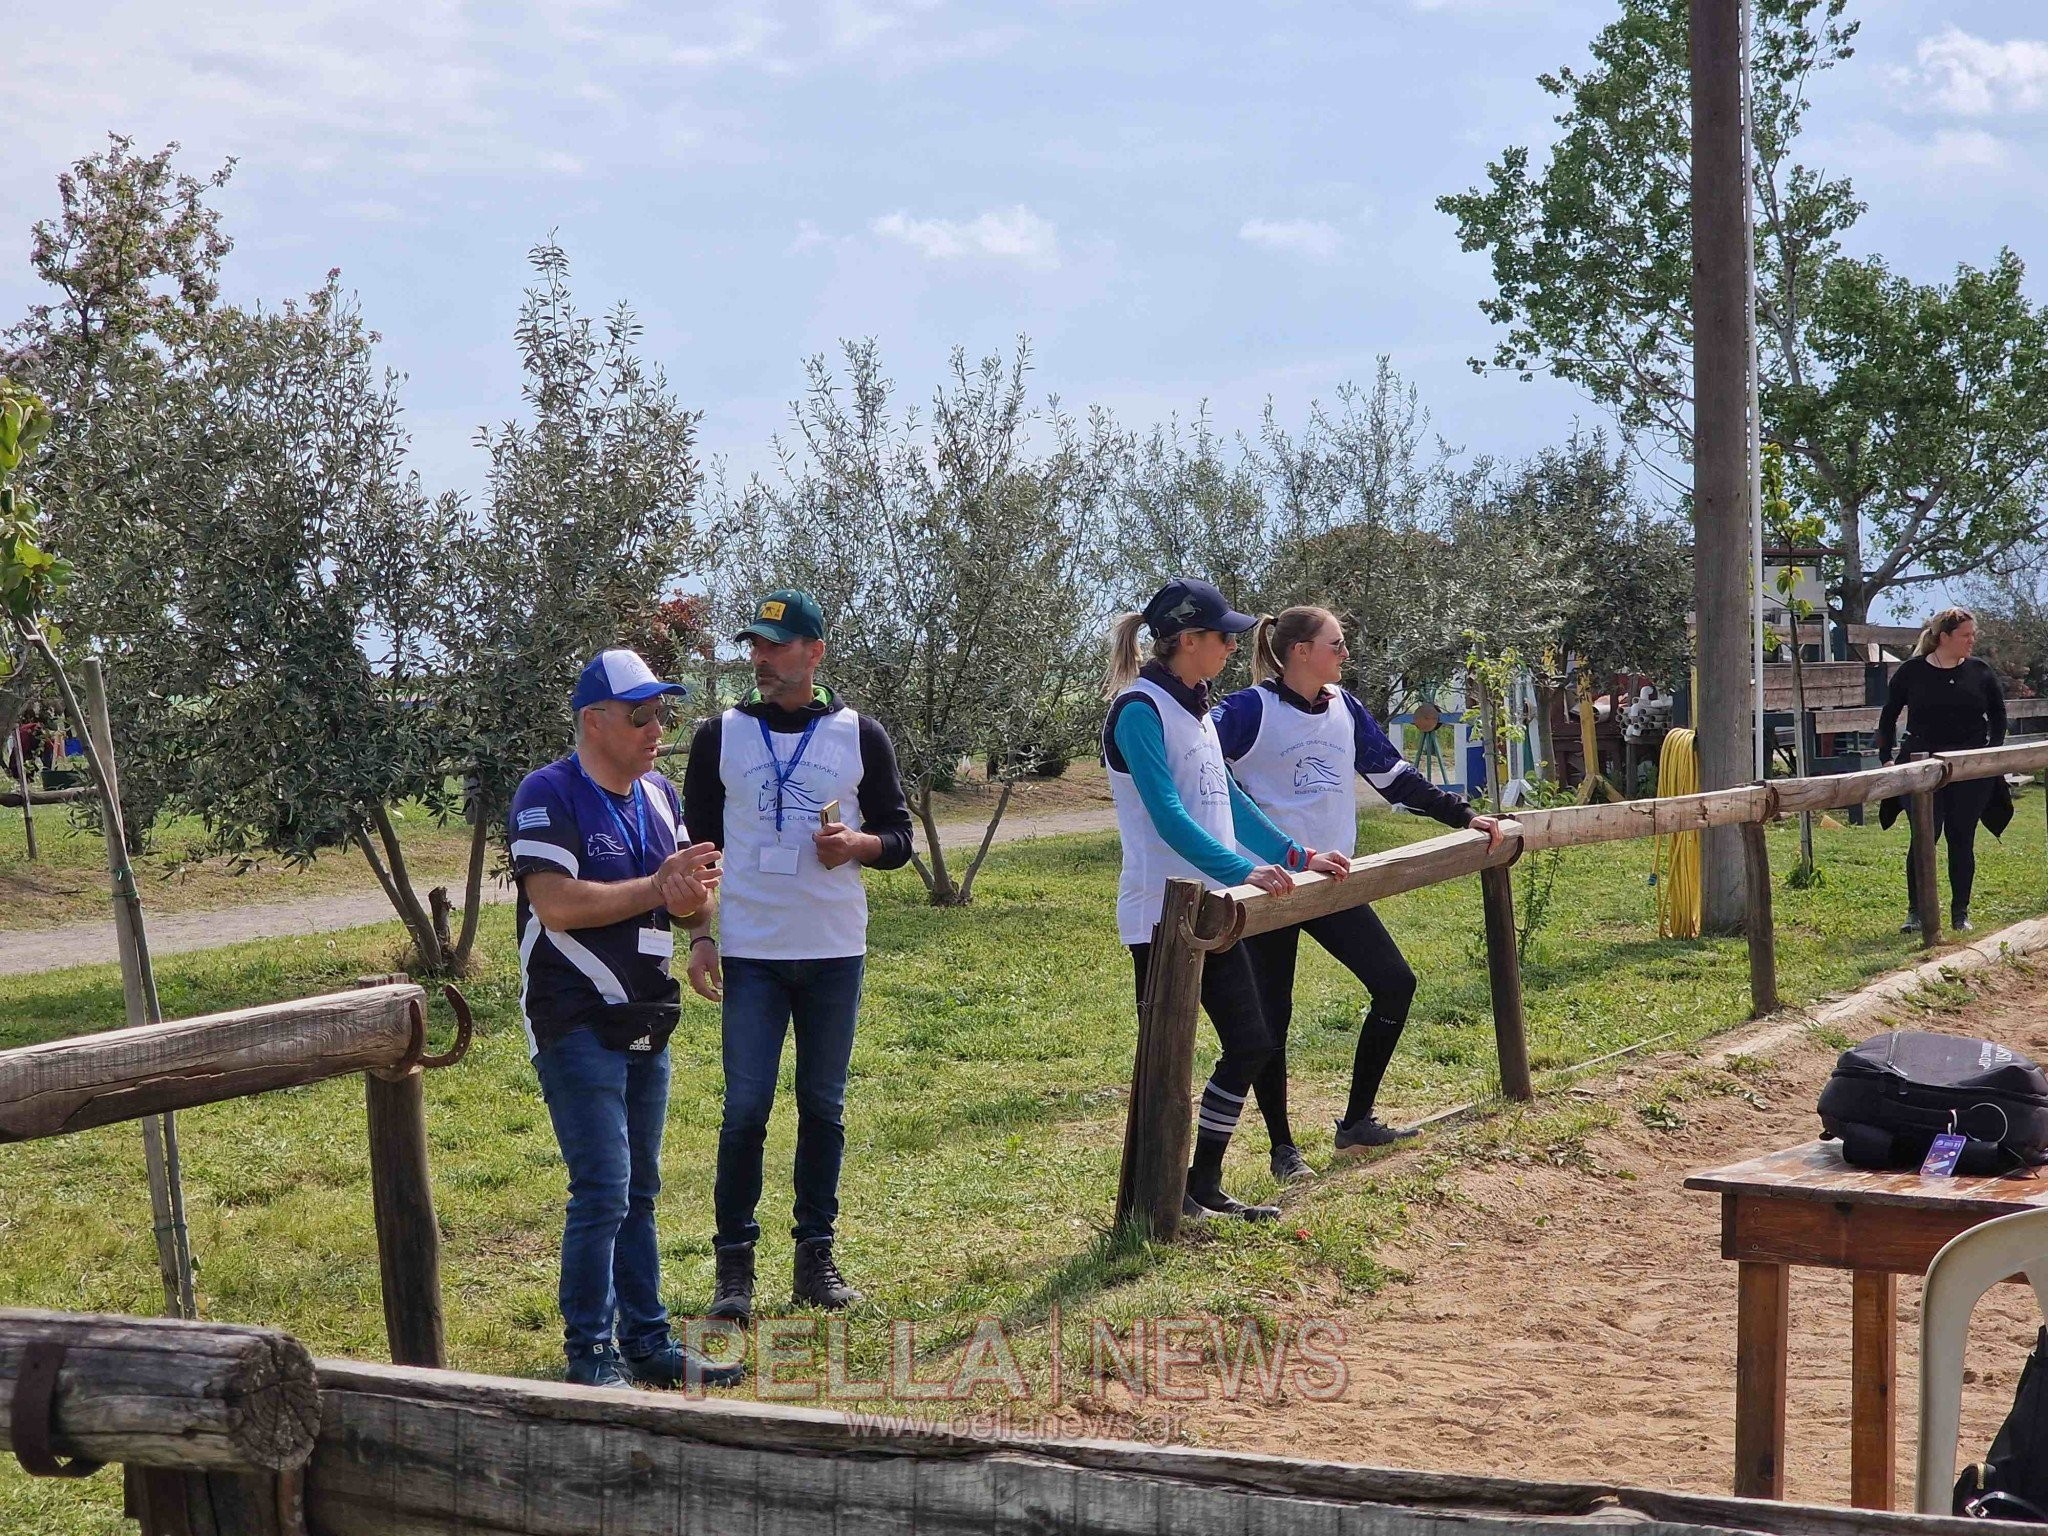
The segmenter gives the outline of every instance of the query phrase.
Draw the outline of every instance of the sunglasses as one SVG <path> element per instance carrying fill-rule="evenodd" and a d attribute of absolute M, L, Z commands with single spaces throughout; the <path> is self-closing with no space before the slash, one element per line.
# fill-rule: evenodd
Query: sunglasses
<path fill-rule="evenodd" d="M 665 728 L 674 723 L 677 717 L 677 712 L 674 706 L 665 700 L 654 700 L 634 706 L 626 711 L 626 717 L 633 729 L 641 729 L 657 721 Z"/>

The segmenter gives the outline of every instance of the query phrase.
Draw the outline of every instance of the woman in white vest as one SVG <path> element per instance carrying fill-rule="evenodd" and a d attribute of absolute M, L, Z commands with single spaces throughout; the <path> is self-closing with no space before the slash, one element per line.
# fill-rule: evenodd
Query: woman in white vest
<path fill-rule="evenodd" d="M 1233 611 L 1213 584 L 1184 577 L 1168 583 L 1141 612 L 1121 616 L 1114 627 L 1103 747 L 1124 853 L 1117 911 L 1119 936 L 1133 955 L 1137 997 L 1142 1004 L 1151 946 L 1169 879 L 1194 878 L 1214 890 L 1247 882 L 1279 894 L 1293 888 L 1292 871 L 1312 869 L 1342 878 L 1349 868 L 1345 853 L 1317 851 L 1281 834 L 1231 782 L 1209 713 L 1208 684 L 1223 668 L 1253 617 Z M 1278 1216 L 1277 1206 L 1243 1204 L 1222 1191 L 1222 1160 L 1251 1086 L 1272 1048 L 1243 944 L 1208 958 L 1201 989 L 1201 1002 L 1218 1034 L 1222 1052 L 1204 1089 L 1183 1208 L 1189 1217 L 1232 1216 L 1256 1220 Z M 1140 666 L 1137 632 L 1142 625 L 1154 636 L 1150 659 Z"/>
<path fill-rule="evenodd" d="M 1213 712 L 1220 745 L 1236 783 L 1281 832 L 1297 842 L 1350 855 L 1355 851 L 1357 823 L 1353 775 L 1363 776 L 1383 798 L 1457 828 L 1471 827 L 1500 838 L 1494 818 L 1474 815 L 1464 800 L 1431 783 L 1406 762 L 1362 703 L 1338 684 L 1349 654 L 1340 620 L 1324 608 L 1301 606 L 1259 619 L 1253 637 L 1253 686 L 1230 695 Z M 1274 1047 L 1254 1081 L 1255 1096 L 1271 1138 L 1271 1169 L 1285 1183 L 1314 1176 L 1296 1145 L 1288 1116 L 1286 1048 L 1299 934 L 1304 930 L 1364 984 L 1370 1001 L 1357 1045 L 1346 1113 L 1335 1129 L 1335 1152 L 1344 1157 L 1415 1134 L 1385 1125 L 1374 1115 L 1375 1098 L 1407 1018 L 1417 978 L 1372 909 L 1360 906 L 1243 940 Z"/>

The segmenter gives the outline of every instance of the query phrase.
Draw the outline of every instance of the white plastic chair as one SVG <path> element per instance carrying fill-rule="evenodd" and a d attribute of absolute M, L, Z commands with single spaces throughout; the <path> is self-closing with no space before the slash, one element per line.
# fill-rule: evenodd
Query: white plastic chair
<path fill-rule="evenodd" d="M 1915 1505 L 1919 1514 L 1951 1514 L 1965 1356 L 1971 1313 L 1985 1292 L 2011 1275 L 2025 1273 L 2044 1312 L 2048 1315 L 2048 1207 L 1998 1217 L 1959 1234 L 1939 1251 L 1927 1270 L 1923 1287 L 1919 1387 L 1919 1426 Z"/>

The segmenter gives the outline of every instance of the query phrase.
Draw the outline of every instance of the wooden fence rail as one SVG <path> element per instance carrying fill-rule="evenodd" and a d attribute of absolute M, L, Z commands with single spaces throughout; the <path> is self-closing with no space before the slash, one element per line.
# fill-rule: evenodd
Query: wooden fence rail
<path fill-rule="evenodd" d="M 1115 1220 L 1141 1222 L 1162 1241 L 1177 1233 L 1191 1118 L 1189 1079 L 1204 957 L 1245 938 L 1401 893 L 1476 873 L 1481 878 L 1490 986 L 1504 1095 L 1525 1101 L 1531 1094 L 1509 868 L 1523 853 L 1723 827 L 1742 828 L 1753 1016 L 1778 1007 L 1771 880 L 1762 825 L 1781 815 L 1905 798 L 1913 831 L 1910 848 L 1923 946 L 1942 941 L 1932 817 L 1934 794 L 1946 783 L 2048 770 L 2048 740 L 1930 756 L 1853 774 L 1786 779 L 1690 795 L 1523 812 L 1502 822 L 1498 844 L 1473 831 L 1454 832 L 1358 859 L 1343 881 L 1313 873 L 1297 876 L 1292 892 L 1277 896 L 1249 885 L 1205 892 L 1197 881 L 1172 881 L 1156 936 L 1141 1015 Z"/>
<path fill-rule="evenodd" d="M 130 1355 L 108 1346 L 68 1359 L 56 1395 L 52 1441 L 59 1452 L 129 1459 L 129 1506 L 147 1536 L 552 1536 L 591 1532 L 886 1536 L 1298 1536 L 1587 1536 L 1625 1524 L 1653 1528 L 1662 1536 L 1967 1536 L 1979 1528 L 1956 1520 L 1629 1488 L 1397 1470 L 1122 1442 L 1041 1438 L 962 1402 L 959 1426 L 811 1407 L 716 1400 L 332 1361 L 314 1362 L 312 1386 L 293 1395 L 275 1471 L 219 1470 L 212 1436 L 195 1437 L 184 1460 L 173 1438 L 90 1436 L 74 1422 L 106 1381 L 180 1379 L 167 1346 L 181 1332 L 192 1339 L 183 1390 L 165 1388 L 179 1413 L 209 1413 L 201 1383 L 218 1380 L 218 1335 L 262 1340 L 274 1359 L 300 1361 L 305 1353 L 286 1335 L 195 1324 L 0 1312 L 0 1401 L 17 1400 L 21 1347 L 66 1326 L 103 1341 L 135 1329 Z"/>
<path fill-rule="evenodd" d="M 0 1052 L 0 1143 L 38 1139 L 360 1072 L 365 1076 L 367 1134 L 387 1336 L 395 1362 L 436 1367 L 446 1363 L 439 1271 L 439 1238 L 427 1152 L 422 1069 L 460 1060 L 470 1038 L 469 1015 L 458 991 L 446 989 L 460 1021 L 457 1043 L 441 1057 L 426 1056 L 424 991 L 403 976 L 370 978 L 355 990 L 182 1020 L 78 1036 Z"/>

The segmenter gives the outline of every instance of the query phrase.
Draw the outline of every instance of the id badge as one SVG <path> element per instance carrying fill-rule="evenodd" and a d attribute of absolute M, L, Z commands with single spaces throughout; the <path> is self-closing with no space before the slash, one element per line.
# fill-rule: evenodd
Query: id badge
<path fill-rule="evenodd" d="M 775 875 L 794 876 L 799 873 L 799 852 L 796 847 L 778 845 L 764 845 L 759 852 L 759 868 L 762 873 Z"/>
<path fill-rule="evenodd" d="M 1957 1162 L 1966 1145 L 1966 1137 L 1952 1132 L 1938 1135 L 1934 1138 L 1927 1156 L 1920 1169 L 1921 1177 L 1945 1177 L 1953 1175 Z"/>
<path fill-rule="evenodd" d="M 674 951 L 674 929 L 651 926 L 646 926 L 638 930 L 638 952 L 644 955 L 651 955 L 671 959 Z"/>

